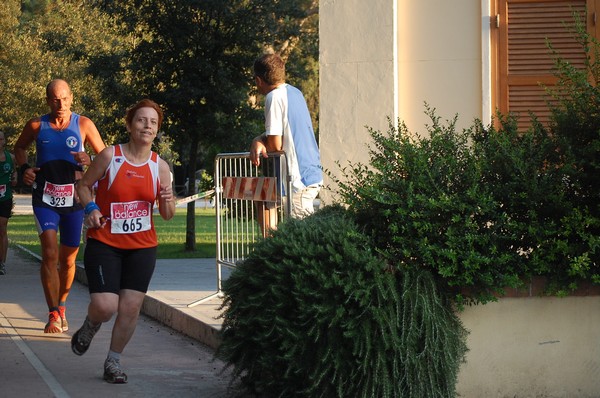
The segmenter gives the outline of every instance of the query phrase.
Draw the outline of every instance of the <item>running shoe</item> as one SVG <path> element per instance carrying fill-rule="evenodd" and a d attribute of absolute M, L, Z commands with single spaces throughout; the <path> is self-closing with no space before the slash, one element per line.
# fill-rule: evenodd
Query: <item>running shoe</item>
<path fill-rule="evenodd" d="M 48 322 L 45 326 L 44 331 L 44 333 L 61 333 L 62 331 L 62 324 L 59 313 L 58 311 L 53 311 L 49 312 L 49 318 Z"/>
<path fill-rule="evenodd" d="M 61 319 L 62 331 L 64 332 L 68 331 L 68 322 L 66 318 L 66 307 L 64 306 L 59 306 L 59 314 Z"/>
<path fill-rule="evenodd" d="M 101 323 L 96 326 L 93 325 L 87 316 L 82 326 L 73 336 L 71 340 L 71 347 L 73 352 L 78 355 L 83 355 L 88 349 L 95 334 L 100 328 L 102 324 Z"/>
<path fill-rule="evenodd" d="M 4 275 L 6 274 L 5 265 L 4 263 L 0 263 L 0 275 Z"/>
<path fill-rule="evenodd" d="M 105 360 L 104 367 L 104 380 L 109 383 L 116 384 L 122 384 L 127 383 L 127 375 L 123 371 L 120 366 L 120 362 L 110 357 Z"/>

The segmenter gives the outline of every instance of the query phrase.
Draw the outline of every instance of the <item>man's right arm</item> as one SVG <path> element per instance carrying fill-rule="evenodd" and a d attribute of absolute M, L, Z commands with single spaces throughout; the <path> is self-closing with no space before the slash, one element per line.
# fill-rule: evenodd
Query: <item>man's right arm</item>
<path fill-rule="evenodd" d="M 27 152 L 29 147 L 35 140 L 40 127 L 40 123 L 39 118 L 29 120 L 14 145 L 14 153 L 17 165 L 19 166 L 27 163 Z"/>
<path fill-rule="evenodd" d="M 27 122 L 21 134 L 14 145 L 14 152 L 17 168 L 18 166 L 18 172 L 23 182 L 28 185 L 31 185 L 35 179 L 35 170 L 27 162 L 27 152 L 29 147 L 35 140 L 40 128 L 40 118 L 34 118 Z"/>
<path fill-rule="evenodd" d="M 266 158 L 268 157 L 267 153 L 280 151 L 283 149 L 282 140 L 282 136 L 278 135 L 270 135 L 262 134 L 254 139 L 251 145 L 250 150 L 250 161 L 256 166 L 260 166 L 260 157 Z"/>

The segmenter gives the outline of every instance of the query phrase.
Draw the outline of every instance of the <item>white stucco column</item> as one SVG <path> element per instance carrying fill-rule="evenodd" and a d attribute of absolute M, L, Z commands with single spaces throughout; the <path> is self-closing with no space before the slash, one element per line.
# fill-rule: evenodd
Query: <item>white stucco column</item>
<path fill-rule="evenodd" d="M 348 0 L 342 1 L 326 0 L 320 2 L 320 113 L 319 130 L 321 155 L 324 169 L 338 174 L 339 167 L 334 163 L 339 160 L 344 167 L 348 161 L 368 163 L 367 149 L 366 144 L 370 141 L 366 125 L 380 130 L 387 130 L 388 118 L 394 118 L 396 111 L 397 97 L 394 89 L 397 78 L 394 56 L 395 52 L 394 43 L 395 16 L 393 11 L 396 0 Z M 323 189 L 321 199 L 327 204 L 330 200 L 330 193 Z M 329 179 L 325 176 L 325 184 L 330 183 Z"/>

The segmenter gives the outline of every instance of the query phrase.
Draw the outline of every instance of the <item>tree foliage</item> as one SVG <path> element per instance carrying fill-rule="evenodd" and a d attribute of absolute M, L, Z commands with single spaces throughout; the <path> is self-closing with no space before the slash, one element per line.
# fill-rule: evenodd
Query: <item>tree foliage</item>
<path fill-rule="evenodd" d="M 6 47 L 0 48 L 0 52 L 5 61 L 1 64 L 3 84 L 0 90 L 0 103 L 6 111 L 0 118 L 0 125 L 4 126 L 11 137 L 10 142 L 14 141 L 28 119 L 49 111 L 45 102 L 45 86 L 53 78 L 63 78 L 69 82 L 74 93 L 73 110 L 89 117 L 96 123 L 105 141 L 109 143 L 114 141 L 118 131 L 123 129 L 122 115 L 124 111 L 117 97 L 105 95 L 103 73 L 107 73 L 107 59 L 122 57 L 124 47 L 124 32 L 116 21 L 98 9 L 85 2 L 57 1 L 35 7 L 30 4 L 36 11 L 22 15 L 15 1 L 11 0 L 3 5 L 14 4 L 6 14 L 12 16 L 2 21 L 11 21 L 12 29 L 6 32 Z"/>
<path fill-rule="evenodd" d="M 164 129 L 180 144 L 179 150 L 187 160 L 187 181 L 194 182 L 197 170 L 201 164 L 212 172 L 212 160 L 218 152 L 238 152 L 246 150 L 252 138 L 261 132 L 262 115 L 248 98 L 253 84 L 251 66 L 266 44 L 287 40 L 300 33 L 296 20 L 306 13 L 297 3 L 288 1 L 274 2 L 258 0 L 206 1 L 176 1 L 158 4 L 153 1 L 140 0 L 132 2 L 104 2 L 103 7 L 121 18 L 135 32 L 136 38 L 128 69 L 133 72 L 130 79 L 131 91 L 152 97 L 165 107 L 167 118 Z M 188 206 L 186 250 L 194 250 L 194 202 Z M 189 183 L 190 195 L 195 184 Z"/>
<path fill-rule="evenodd" d="M 45 77 L 39 61 L 42 57 L 42 53 L 34 37 L 24 34 L 20 25 L 20 2 L 16 0 L 7 0 L 0 4 L 1 17 L 0 22 L 0 106 L 3 111 L 0 117 L 0 126 L 5 132 L 9 143 L 14 142 L 16 134 L 20 132 L 26 121 L 39 111 L 43 110 L 42 105 L 43 93 L 38 82 Z"/>
<path fill-rule="evenodd" d="M 220 152 L 238 152 L 247 150 L 252 137 L 262 132 L 263 117 L 253 95 L 252 62 L 265 49 L 281 52 L 288 60 L 289 80 L 304 89 L 313 112 L 314 121 L 318 123 L 317 48 L 318 4 L 316 0 L 277 0 L 187 1 L 158 2 L 147 0 L 85 0 L 29 0 L 23 3 L 10 0 L 2 3 L 0 59 L 0 104 L 4 111 L 0 118 L 0 126 L 7 134 L 9 144 L 13 142 L 28 119 L 46 112 L 43 89 L 51 79 L 61 77 L 70 82 L 75 96 L 73 110 L 90 117 L 96 123 L 107 144 L 126 140 L 122 117 L 127 107 L 143 97 L 151 97 L 163 106 L 166 117 L 163 126 L 165 142 L 158 144 L 156 150 L 169 143 L 173 146 L 162 153 L 173 164 L 184 163 L 188 180 L 194 182 L 196 170 L 202 168 L 212 173 L 214 156 Z M 192 251 L 195 245 L 195 231 L 192 202 L 188 208 L 188 233 L 186 248 Z"/>

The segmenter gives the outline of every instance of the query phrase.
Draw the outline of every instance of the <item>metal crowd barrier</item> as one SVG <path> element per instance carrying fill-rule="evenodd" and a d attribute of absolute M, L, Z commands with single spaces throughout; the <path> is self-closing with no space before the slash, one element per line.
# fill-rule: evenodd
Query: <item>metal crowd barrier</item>
<path fill-rule="evenodd" d="M 215 161 L 215 174 L 214 179 L 215 189 L 216 231 L 217 236 L 216 245 L 217 292 L 189 304 L 189 308 L 221 295 L 224 266 L 229 272 L 250 253 L 252 244 L 260 237 L 264 236 L 281 221 L 291 215 L 291 181 L 288 172 L 287 159 L 284 152 L 269 153 L 267 158 L 261 158 L 261 166 L 255 166 L 251 163 L 249 152 L 217 154 Z"/>

